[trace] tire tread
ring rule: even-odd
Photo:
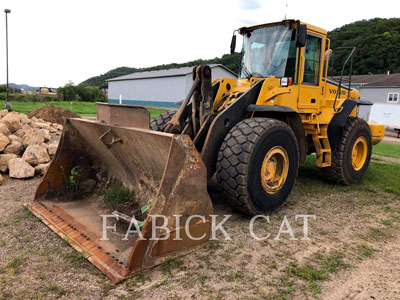
[[[150,125],[150,129],[156,131],[161,131],[165,124],[172,119],[172,118],[175,114],[177,112],[173,110],[162,113],[155,118],[151,120]]]
[[[366,121],[360,118],[354,117],[349,117],[346,123],[342,134],[341,141],[337,149],[332,152],[332,156],[331,167],[325,168],[326,172],[330,179],[334,180],[334,181],[343,185],[349,185],[353,183],[348,180],[345,175],[345,170],[344,168],[346,155],[345,154],[345,147],[347,143],[350,136],[350,133],[358,127],[367,126],[369,131],[369,127]]]
[[[234,207],[244,213],[250,215],[255,215],[261,212],[252,204],[247,188],[248,173],[250,160],[252,153],[264,132],[275,127],[280,127],[290,132],[294,140],[296,140],[294,133],[286,123],[275,119],[263,118],[254,118],[248,119],[242,121],[232,128],[225,138],[219,152],[216,168],[217,172],[217,180],[223,191],[222,194],[227,202]]]

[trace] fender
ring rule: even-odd
[[[351,99],[346,99],[342,105],[342,110],[338,113],[335,114],[328,126],[328,137],[331,148],[332,151],[336,150],[340,143],[345,125],[348,117],[358,103],[358,101]]]
[[[285,106],[275,105],[258,105],[252,104],[247,107],[247,112],[254,112],[263,116],[270,118],[275,118],[282,121],[286,122],[290,126],[294,133],[296,137],[299,149],[299,163],[302,164],[305,162],[307,152],[306,149],[307,145],[306,141],[306,137],[303,125],[301,119],[299,115],[293,108]]]
[[[287,113],[296,112],[295,110],[290,107],[277,105],[258,105],[252,104],[247,107],[247,111],[250,112],[283,112]]]

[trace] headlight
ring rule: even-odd
[[[293,78],[291,77],[284,77],[280,79],[280,85],[283,87],[291,86],[293,82]]]

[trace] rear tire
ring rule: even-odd
[[[297,176],[299,161],[299,151],[295,135],[291,129],[286,123],[273,119],[261,118],[243,120],[231,129],[227,135],[220,149],[216,165],[217,175],[217,180],[222,190],[223,197],[232,205],[239,210],[249,215],[261,214],[270,210],[284,202],[289,195],[294,185]]]
[[[166,123],[170,121],[175,114],[177,112],[173,110],[162,113],[155,118],[151,120],[150,125],[150,129],[156,131],[162,131],[162,129]]]
[[[337,149],[332,152],[332,162],[331,167],[326,168],[328,176],[335,181],[344,185],[349,185],[360,181],[367,171],[371,157],[372,149],[372,137],[370,129],[367,122],[361,118],[349,117],[342,134],[341,141]]]

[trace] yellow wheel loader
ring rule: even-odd
[[[97,121],[70,118],[66,122],[58,150],[31,203],[27,204],[28,208],[53,230],[67,241],[115,282],[125,279],[133,274],[157,265],[170,256],[192,251],[206,243],[210,237],[213,208],[207,189],[207,183],[214,175],[222,191],[220,195],[238,210],[249,215],[264,214],[285,201],[294,186],[299,165],[305,161],[307,154],[316,153],[316,166],[326,171],[328,177],[342,184],[348,185],[359,181],[366,172],[370,161],[372,145],[383,139],[384,126],[358,118],[358,106],[371,104],[360,99],[358,91],[327,78],[329,59],[332,54],[326,30],[294,20],[284,20],[280,22],[241,28],[237,32],[244,37],[239,79],[222,78],[211,81],[211,70],[207,65],[193,68],[193,85],[178,111],[167,112],[150,121],[148,110],[142,107],[98,104]],[[133,230],[131,216],[141,222],[140,230]],[[231,45],[231,52],[235,50],[236,38],[234,34]],[[343,67],[352,59],[350,54]],[[112,206],[106,204],[111,198]]]

